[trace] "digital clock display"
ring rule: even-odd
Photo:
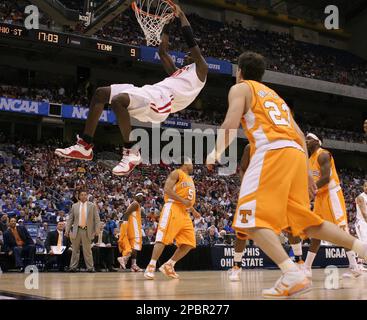
[[[93,52],[103,53],[126,57],[135,60],[139,58],[140,53],[139,48],[121,44],[116,42],[100,41],[99,40],[77,35],[64,33],[55,32],[47,30],[36,30],[34,29],[28,30],[22,26],[0,23],[0,42],[2,38],[11,37],[41,43],[52,46],[76,48],[77,47],[86,50],[95,51]]]
[[[59,44],[60,42],[60,37],[58,34],[54,33],[47,32],[43,31],[38,31],[37,34],[36,39],[40,41],[48,43]]]

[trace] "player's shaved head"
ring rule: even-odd
[[[238,62],[238,66],[239,70],[238,71],[242,78],[241,80],[253,80],[261,82],[263,76],[265,72],[266,65],[265,60],[263,56],[257,53],[249,51],[246,51],[239,56]]]

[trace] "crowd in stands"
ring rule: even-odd
[[[39,223],[55,224],[68,218],[68,213],[72,204],[78,201],[78,192],[82,189],[87,189],[89,193],[89,200],[95,203],[99,208],[101,221],[105,223],[104,228],[111,237],[118,238],[119,224],[123,214],[137,192],[142,190],[146,196],[142,206],[143,220],[143,241],[147,244],[154,242],[160,211],[163,205],[163,188],[164,182],[172,167],[164,165],[141,165],[127,177],[118,178],[112,175],[110,169],[100,162],[87,162],[70,161],[56,157],[54,153],[55,145],[59,142],[53,141],[47,144],[35,145],[22,143],[6,144],[1,145],[0,162],[0,232],[5,232],[9,218],[16,217],[18,224]],[[230,242],[227,235],[233,234],[232,221],[235,210],[240,182],[238,175],[228,176],[220,176],[208,172],[205,166],[196,165],[194,173],[197,193],[196,209],[201,213],[201,218],[197,219],[192,218],[195,228],[198,245],[211,245]],[[340,170],[340,176],[346,201],[349,218],[352,230],[356,211],[354,198],[360,193],[363,181],[367,179],[367,173],[360,171]],[[40,240],[45,239],[39,234]]]
[[[239,55],[245,50],[251,50],[263,54],[268,60],[268,69],[271,70],[309,78],[318,79],[367,88],[367,62],[345,51],[306,43],[294,40],[291,35],[245,28],[241,25],[241,21],[230,23],[222,23],[205,19],[195,14],[190,14],[189,18],[196,37],[204,56],[226,60],[236,63]],[[100,38],[136,45],[145,45],[145,38],[132,12],[122,14],[120,18],[116,19],[97,33]],[[174,23],[171,31],[172,35],[171,39],[172,49],[183,51],[187,50],[177,23]]]
[[[204,56],[227,60],[235,63],[238,56],[245,50],[253,50],[262,54],[268,59],[268,69],[294,75],[367,88],[367,62],[345,51],[306,43],[294,40],[291,35],[253,29],[244,28],[239,20],[231,23],[225,23],[209,20],[194,14],[190,14],[189,19]],[[128,10],[95,34],[100,38],[136,45],[145,45],[145,39],[142,31],[132,11]],[[24,1],[11,1],[5,0],[0,6],[0,22],[21,24],[24,19],[24,6],[28,3]],[[172,28],[172,49],[186,51],[184,40],[182,40],[179,25],[176,20]],[[55,24],[43,14],[41,23],[50,28]]]

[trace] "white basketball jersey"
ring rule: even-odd
[[[357,212],[356,218],[359,220],[365,221],[365,220],[361,211],[358,204],[356,202]],[[364,202],[367,209],[367,194],[363,192],[358,196],[362,197],[363,200],[364,198]]]
[[[168,90],[172,93],[173,97],[171,109],[171,113],[174,113],[184,109],[190,105],[196,98],[204,87],[206,82],[202,82],[198,77],[196,71],[196,64],[194,63],[177,70],[176,72],[169,77],[158,83],[153,85],[155,87],[159,87]]]

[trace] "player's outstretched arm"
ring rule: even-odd
[[[198,78],[203,82],[205,81],[208,73],[208,66],[204,58],[201,53],[201,51],[194,38],[193,32],[190,24],[185,14],[180,6],[176,5],[176,16],[180,19],[181,23],[182,31],[183,36],[189,48],[191,55],[192,59],[195,61]]]
[[[169,28],[170,24],[166,24],[163,30],[161,38],[161,42],[159,48],[158,53],[163,66],[163,67],[168,74],[171,75],[175,72],[176,72],[177,68],[172,58],[169,54]]]

